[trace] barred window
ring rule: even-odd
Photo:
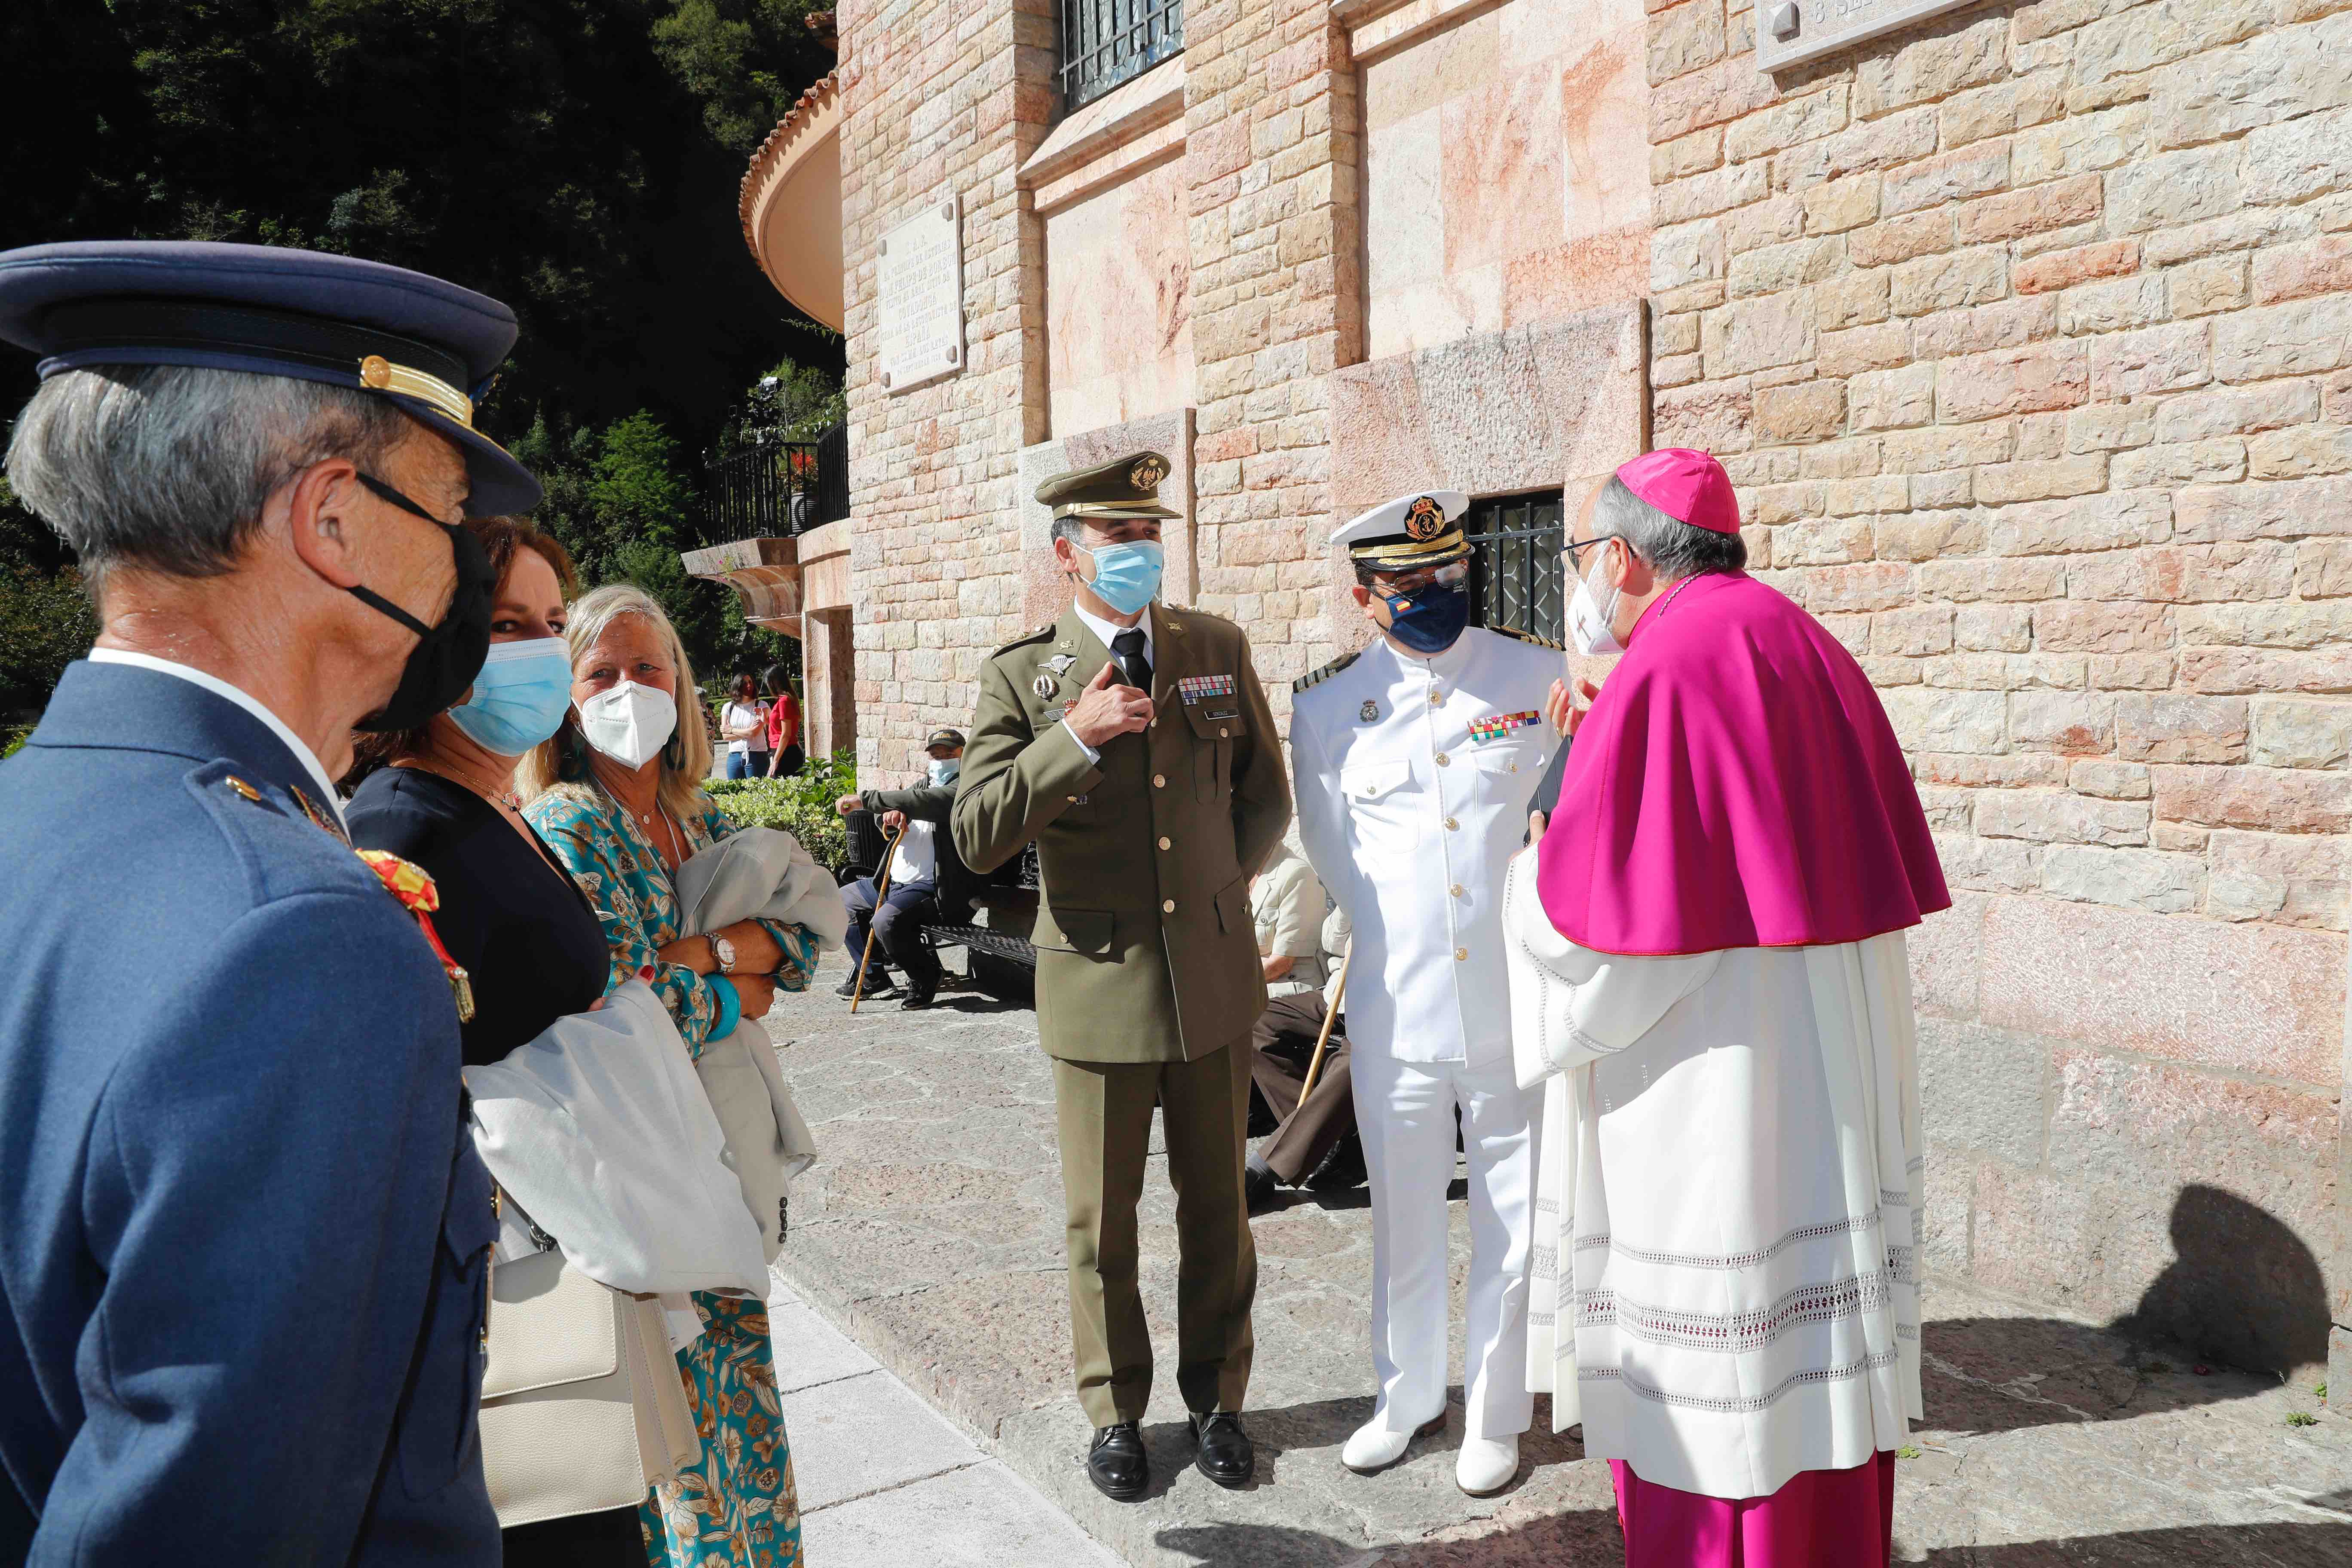
[[[1062,62],[1060,68],[1065,111],[1077,109],[1183,50],[1182,0],[1060,0]]]
[[[1556,642],[1565,641],[1565,603],[1560,552],[1565,542],[1563,491],[1553,489],[1474,501],[1463,525],[1472,550],[1470,560],[1471,623],[1492,627],[1507,627]]]

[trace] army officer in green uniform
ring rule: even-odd
[[[1052,508],[1055,559],[1076,584],[1075,604],[1055,624],[995,652],[984,665],[951,822],[958,850],[973,869],[991,869],[1038,841],[1044,883],[1034,933],[1041,1041],[1053,1060],[1067,1214],[1067,1262],[1078,1397],[1096,1430],[1087,1460],[1090,1479],[1115,1500],[1139,1498],[1150,1478],[1138,1427],[1151,1390],[1151,1350],[1139,1292],[1137,1221],[1154,1104],[1161,1109],[1171,1181],[1178,1194],[1180,1360],[1176,1379],[1191,1415],[1200,1470],[1228,1488],[1248,1483],[1255,1454],[1238,1418],[1251,1365],[1255,1261],[1243,1192],[1252,1030],[1265,1000],[1247,892],[1251,876],[1285,829],[1291,811],[1279,741],[1243,633],[1229,621],[1159,604],[1161,520],[1180,515],[1158,503],[1166,458],[1148,451],[1047,481],[1035,497]]]

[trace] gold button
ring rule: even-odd
[[[1465,896],[1465,888],[1459,883],[1452,885],[1450,889],[1451,895],[1458,898]]]
[[[1164,775],[1155,774],[1152,781],[1155,788],[1164,787],[1165,782]]]
[[[1171,839],[1163,836],[1158,839],[1158,847],[1164,851],[1169,850],[1171,847]]]
[[[1450,831],[1458,830],[1459,825],[1455,818],[1450,816],[1445,819],[1445,826]]]
[[[1444,700],[1444,695],[1440,690],[1433,689],[1429,696],[1429,700],[1432,706],[1441,705]]]
[[[1079,798],[1075,795],[1066,796],[1067,803],[1076,804]]]
[[[391,378],[391,365],[383,356],[371,354],[362,360],[360,374],[363,384],[371,389],[381,390],[389,384]]]
[[[1224,727],[1221,727],[1218,732],[1220,738],[1229,738],[1229,730]]]
[[[1446,753],[1441,752],[1435,754],[1435,761],[1438,766],[1450,766],[1450,759]]]
[[[1466,961],[1467,955],[1467,951],[1465,947],[1457,947],[1454,951],[1454,957],[1457,962]]]
[[[1164,913],[1173,913],[1177,908],[1174,900],[1163,900],[1162,909]]]

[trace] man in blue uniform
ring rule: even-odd
[[[457,1026],[465,986],[426,938],[414,877],[374,870],[346,844],[331,782],[349,763],[353,726],[404,728],[461,696],[483,660],[491,582],[462,516],[532,505],[539,485],[471,424],[470,395],[512,344],[514,318],[494,300],[403,269],[299,251],[213,245],[100,242],[0,252],[0,339],[41,354],[41,386],[15,425],[7,471],[17,494],[75,547],[104,627],[89,658],[70,666],[28,745],[0,772],[0,1561],[41,1563],[495,1563],[499,1547],[475,1436],[494,1191],[463,1131]]]

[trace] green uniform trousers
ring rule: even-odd
[[[1160,1109],[1171,1184],[1177,1194],[1179,1389],[1193,1412],[1242,1409],[1254,1352],[1251,1315],[1257,1266],[1243,1190],[1252,1042],[1246,1034],[1224,1047],[1188,1061],[1123,1063],[1054,1059],[1058,1141],[1067,1210],[1067,1271],[1077,1397],[1096,1427],[1143,1419],[1150,1392],[1153,1353],[1139,1289],[1137,1211],[1142,1192],[1154,1104]]]

